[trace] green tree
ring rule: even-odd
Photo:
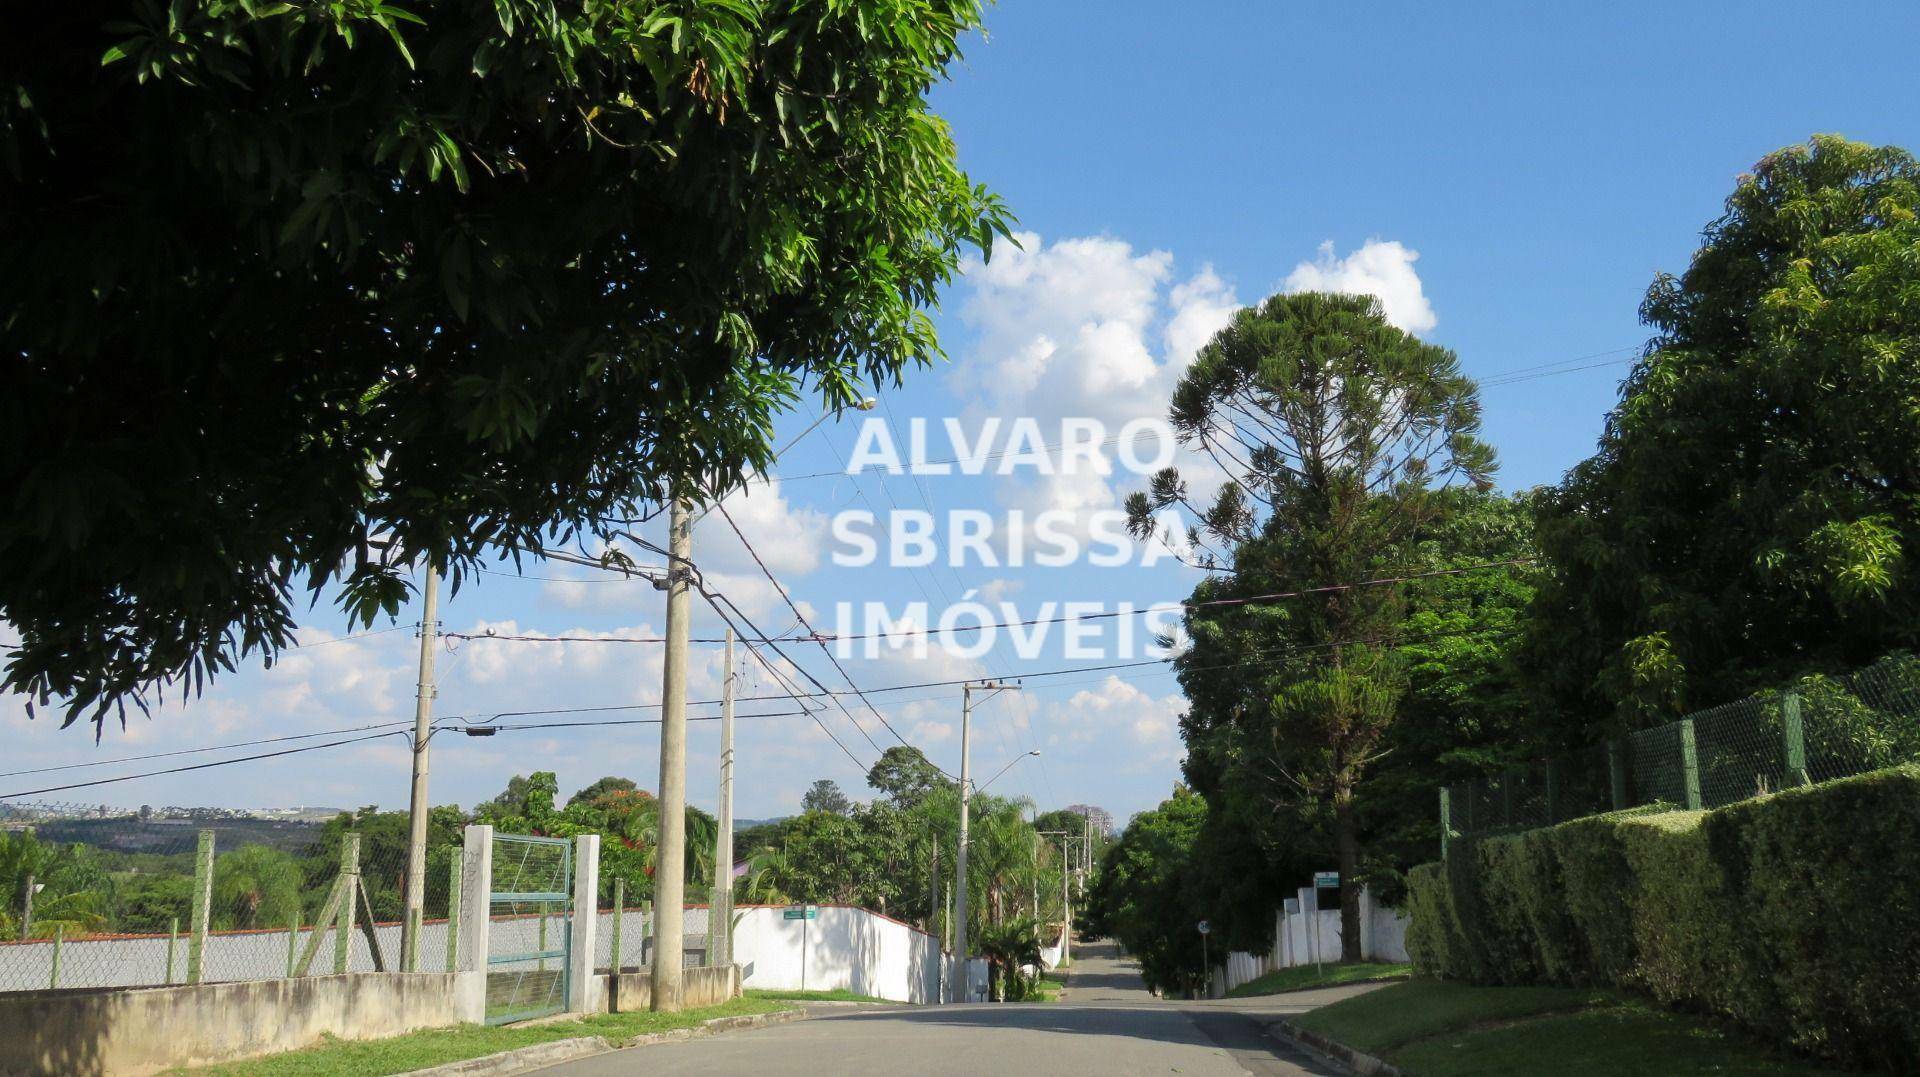
[[[1091,923],[1112,933],[1139,962],[1148,987],[1164,991],[1190,989],[1204,980],[1196,923],[1208,915],[1204,905],[1196,904],[1183,879],[1194,861],[1194,846],[1208,811],[1204,799],[1183,787],[1176,787],[1171,797],[1153,809],[1135,815],[1101,859],[1089,909]]]
[[[591,803],[610,793],[619,792],[636,792],[639,787],[632,779],[615,776],[605,776],[577,791],[567,799],[567,808],[580,803]]]
[[[302,873],[292,854],[255,843],[221,854],[215,861],[212,901],[217,928],[240,929],[284,927],[302,912]]]
[[[0,684],[95,722],[172,684],[192,690],[254,653],[269,660],[291,641],[294,588],[340,584],[340,601],[356,622],[396,614],[407,595],[406,569],[424,553],[444,561],[455,585],[487,557],[587,531],[607,536],[672,493],[704,500],[771,460],[774,417],[810,391],[836,406],[939,355],[929,307],[969,246],[985,251],[1008,224],[1002,204],[958,169],[951,135],[926,102],[981,14],[978,0],[668,0],[558,5],[522,0],[453,0],[425,5],[113,0],[0,15],[0,383],[0,613],[21,637]]]
[[[824,812],[837,815],[846,815],[851,810],[852,802],[831,779],[816,780],[802,799],[803,812]]]
[[[886,748],[866,775],[869,786],[890,798],[898,805],[906,806],[919,802],[929,792],[947,781],[941,771],[916,747],[903,745]]]
[[[1186,626],[1199,645],[1181,660],[1181,681],[1191,694],[1210,676],[1208,655],[1269,655],[1247,692],[1217,712],[1250,718],[1255,731],[1238,742],[1271,802],[1328,813],[1336,861],[1344,879],[1360,880],[1364,852],[1355,795],[1370,767],[1380,758],[1406,688],[1406,669],[1392,646],[1406,607],[1403,590],[1389,586],[1338,586],[1403,575],[1413,565],[1412,538],[1440,509],[1435,487],[1459,480],[1483,488],[1494,470],[1493,451],[1479,439],[1478,394],[1451,351],[1429,345],[1388,324],[1373,297],[1307,293],[1276,296],[1240,312],[1201,352],[1175,389],[1169,417],[1182,439],[1209,455],[1228,478],[1209,506],[1194,505],[1178,472],[1162,472],[1127,504],[1135,534],[1154,535],[1161,510],[1184,507],[1195,518],[1185,537],[1203,566],[1225,573],[1195,589],[1195,601],[1234,603],[1195,609]],[[1359,959],[1358,887],[1342,888],[1344,958]],[[1296,596],[1276,602],[1259,597],[1277,593]]]
[[[1543,691],[1548,746],[1570,748],[1783,682],[1798,672],[1862,666],[1889,651],[1920,644],[1920,419],[1920,260],[1920,166],[1906,151],[1822,136],[1768,155],[1739,181],[1684,275],[1657,277],[1640,311],[1657,334],[1627,380],[1594,457],[1575,467],[1542,503],[1538,541],[1550,567],[1533,610],[1526,664]]]

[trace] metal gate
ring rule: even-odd
[[[486,999],[486,1024],[502,1024],[566,1011],[570,1008],[568,967],[571,949],[573,843],[566,839],[496,834],[492,840],[492,879]]]

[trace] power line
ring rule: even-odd
[[[404,729],[394,729],[386,732],[271,752],[212,761],[186,766],[11,793],[0,794],[0,800],[13,799],[188,772],[268,759],[364,742],[409,733]],[[476,725],[440,724],[454,719],[436,719],[435,732],[464,730],[470,728],[488,730],[560,729],[578,727],[660,724],[661,718],[579,722],[521,723],[502,725]],[[806,711],[737,714],[737,718],[768,718],[798,716]],[[719,715],[689,716],[688,721],[719,721]],[[242,742],[248,744],[274,742],[270,741]],[[10,774],[32,773],[24,771]],[[215,750],[208,748],[193,751]]]
[[[152,777],[190,772],[240,763],[256,761],[381,739],[392,736],[406,734],[406,730],[396,729],[387,732],[270,752],[129,775],[11,793],[0,794],[0,799],[11,799],[39,795],[47,793],[106,785]]]
[[[808,636],[779,638],[761,636],[751,641],[777,647],[780,642],[823,642],[902,638],[1006,628],[1017,628],[1076,621],[1099,620],[1164,612],[1256,605],[1309,596],[1463,574],[1497,568],[1512,567],[1535,563],[1536,558],[1516,558],[1451,568],[1242,597],[1152,604],[1135,608],[1039,618],[881,632],[841,634],[822,634],[810,631]],[[511,635],[442,634],[461,639],[490,639],[521,642],[598,643],[664,643],[659,637],[610,637]],[[720,639],[706,639],[693,642],[718,643]]]
[[[195,754],[207,752],[309,739],[324,736],[411,725],[412,718],[350,727],[330,729],[301,734],[286,735],[255,740],[82,762],[4,772],[0,772],[0,777],[56,772]]]
[[[742,631],[719,605],[723,601],[752,631],[752,636],[761,636],[762,632],[738,606],[725,596],[708,590],[702,577],[695,572],[692,580],[696,590],[720,618],[741,637],[748,653],[753,655],[775,680],[788,691],[788,695],[815,723],[844,754],[863,772],[870,768],[858,759],[805,703],[790,680],[759,652],[757,644]],[[827,689],[800,667],[790,661],[777,646],[769,641],[770,647],[825,694]],[[855,722],[856,730],[861,727]]]
[[[926,753],[909,743],[873,705],[810,623],[787,590],[773,574],[757,551],[722,504],[716,504],[716,508],[763,574],[773,586],[811,638],[817,642],[835,669],[867,708],[902,746],[913,747],[925,758]]]
[[[407,729],[392,729],[382,733],[174,768],[0,795],[0,799],[12,799],[251,762],[408,734]],[[1190,667],[1176,672],[1206,672],[1243,667],[1277,655],[1355,645],[1424,643],[1463,636],[1494,634],[1481,631],[1440,632],[1414,639],[1387,636],[1305,645],[1291,645],[1260,650],[1233,662]],[[743,717],[779,717],[805,715],[811,717],[852,762],[863,770],[869,769],[805,705],[805,700],[853,693],[828,690],[812,693],[799,692],[777,667],[750,645],[748,649],[775,679],[790,689],[780,694],[737,697],[738,701],[792,700],[803,709],[795,712],[768,712]],[[658,708],[660,704],[626,704],[512,712],[504,712],[472,724],[478,728],[507,729],[558,728],[576,726],[658,724],[661,719],[641,719],[598,722],[490,724],[493,719],[504,717],[603,712]],[[342,729],[221,745],[91,763],[9,772],[0,777],[149,759],[322,736],[356,729]],[[1008,679],[1023,680],[1154,666],[1170,666],[1178,656],[1164,658],[1061,668],[1017,674]],[[868,690],[872,694],[963,685],[975,677],[885,686]],[[466,721],[462,716],[447,716],[435,720],[435,732],[465,727],[454,723]],[[688,721],[718,721],[720,715],[689,716]],[[715,613],[732,624],[726,613],[716,607]],[[386,725],[411,725],[411,719]],[[924,700],[901,700],[897,706]],[[718,596],[736,611],[730,600]],[[812,679],[796,665],[795,670]],[[720,701],[697,701],[688,705]],[[1520,631],[1517,626],[1507,632]]]

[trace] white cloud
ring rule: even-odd
[[[1413,264],[1420,254],[1398,242],[1373,239],[1344,258],[1337,257],[1331,240],[1322,244],[1315,259],[1299,263],[1286,278],[1281,289],[1289,293],[1312,291],[1372,295],[1379,299],[1388,322],[1410,333],[1419,334],[1432,330],[1438,321]]]
[[[1223,325],[1238,303],[1230,287],[1207,266],[1172,287],[1174,257],[1167,251],[1136,252],[1128,242],[1108,236],[1063,239],[1048,243],[1032,232],[1019,234],[1021,249],[1008,248],[991,262],[970,261],[963,273],[969,292],[960,314],[977,335],[967,361],[957,365],[952,381],[959,391],[984,400],[980,413],[1036,417],[1045,425],[1062,416],[1101,418],[1116,427],[1128,419],[1164,414],[1172,385],[1191,362],[1195,349]]]
[[[1117,736],[1126,740],[1126,747],[1120,754],[1129,760],[1130,769],[1160,768],[1179,759],[1183,750],[1178,723],[1188,704],[1179,692],[1155,697],[1117,676],[1109,676],[1095,687],[1080,690],[1063,702],[1050,703],[1047,709],[1049,724],[1058,731],[1055,739],[1070,743],[1113,744]]]

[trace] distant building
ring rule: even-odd
[[[1113,820],[1111,814],[1106,810],[1097,806],[1082,804],[1068,805],[1064,810],[1081,815],[1088,819],[1099,834],[1104,837],[1110,837],[1113,832]]]

